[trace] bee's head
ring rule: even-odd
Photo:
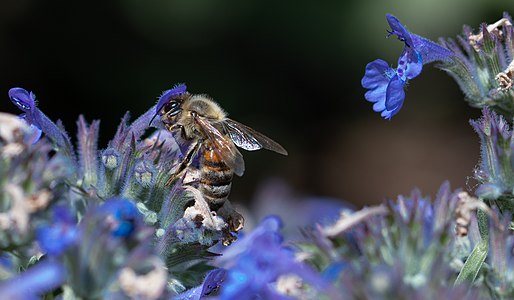
[[[185,84],[179,84],[173,88],[164,92],[159,99],[156,108],[155,114],[151,120],[149,125],[151,125],[156,116],[158,115],[167,120],[161,120],[164,122],[169,122],[176,118],[175,117],[181,110],[182,103],[189,94],[187,93]]]

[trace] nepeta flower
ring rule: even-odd
[[[21,117],[29,124],[43,132],[59,147],[61,151],[64,151],[69,154],[73,153],[71,141],[66,132],[59,126],[54,123],[43,113],[36,107],[36,98],[35,94],[22,88],[16,87],[9,90],[9,96],[13,104],[14,104],[25,113]]]
[[[60,258],[68,269],[68,282],[77,296],[89,298],[111,298],[110,294],[117,291],[115,284],[121,268],[137,269],[137,266],[148,264],[156,259],[151,246],[154,230],[143,223],[143,216],[137,209],[133,202],[123,198],[116,197],[105,201],[102,205],[90,208],[81,220],[78,226],[78,236],[74,245],[64,252]]]
[[[489,225],[491,229],[489,238],[490,254],[488,257],[488,263],[490,267],[490,272],[486,272],[487,281],[491,286],[490,291],[493,296],[492,299],[512,299],[514,295],[514,237],[512,233],[511,216],[504,216],[502,221],[495,224],[491,221]],[[499,218],[499,212],[495,208],[494,213]]]
[[[512,199],[512,194],[514,191],[514,158],[511,151],[514,147],[514,137],[513,132],[508,123],[504,118],[487,108],[483,108],[483,117],[477,120],[471,120],[470,123],[479,136],[481,141],[481,158],[479,166],[475,171],[475,177],[480,183],[475,192],[478,197],[488,200],[504,200],[497,202],[501,209],[511,207]]]
[[[366,100],[374,103],[373,110],[377,112],[381,112],[382,117],[389,119],[397,113],[401,108],[403,104],[405,96],[404,87],[408,80],[415,78],[421,73],[423,65],[438,60],[448,60],[453,54],[451,51],[429,40],[411,33],[402,25],[396,17],[389,14],[386,17],[391,28],[387,36],[396,35],[400,41],[405,43],[404,49],[398,60],[398,65],[396,69],[391,68],[388,63],[383,60],[379,59],[367,64],[365,74],[361,82],[362,86],[368,90],[365,95]]]
[[[226,283],[222,284],[219,298],[223,300],[236,299],[284,299],[288,298],[277,289],[278,280],[283,276],[296,275],[303,281],[299,289],[309,290],[308,285],[316,290],[321,294],[326,293],[331,294],[331,287],[307,266],[296,260],[292,250],[284,247],[282,237],[280,233],[281,220],[276,217],[268,217],[253,231],[236,242],[217,259],[217,264],[228,270]]]
[[[54,153],[49,143],[43,139],[34,144],[34,138],[38,136],[35,131],[28,127],[26,123],[15,116],[1,113],[0,118],[0,249],[16,249],[20,247],[26,248],[29,244],[29,239],[33,237],[34,225],[39,223],[45,215],[45,210],[64,193],[65,179],[72,177],[73,165],[60,153]]]
[[[64,252],[67,248],[76,243],[79,237],[78,230],[76,226],[76,222],[67,208],[63,207],[55,207],[53,211],[53,222],[49,224],[39,227],[36,232],[37,239],[42,251],[49,255],[57,256]]]
[[[421,196],[420,192],[416,190],[408,197],[400,196],[397,201],[389,200],[384,205],[368,208],[352,213],[344,213],[334,225],[325,227],[311,233],[311,237],[318,247],[318,252],[311,252],[315,248],[304,246],[307,255],[334,283],[339,288],[344,299],[396,299],[404,297],[410,299],[447,299],[453,297],[461,298],[467,296],[473,299],[477,295],[468,285],[452,286],[458,272],[450,263],[455,260],[465,259],[455,251],[458,237],[455,230],[456,222],[456,212],[460,198],[458,192],[451,193],[449,183],[444,183],[434,202]]]
[[[207,270],[212,269],[207,263],[208,258],[215,255],[206,250],[218,241],[228,244],[236,238],[231,233],[241,230],[244,220],[228,202],[216,212],[212,212],[200,192],[190,185],[184,185],[182,177],[171,185],[167,184],[176,164],[183,160],[183,154],[173,135],[164,126],[156,113],[166,104],[171,96],[186,93],[186,86],[181,84],[163,93],[158,103],[134,121],[130,122],[128,113],[123,117],[115,135],[104,150],[98,146],[99,120],[88,123],[84,117],[79,116],[76,148],[72,144],[61,123],[54,123],[37,108],[34,93],[16,87],[9,91],[10,100],[24,113],[22,119],[0,114],[0,225],[0,249],[16,252],[15,271],[31,263],[40,264],[39,257],[33,255],[42,251],[48,258],[61,261],[68,272],[66,280],[69,291],[78,297],[120,299],[125,297],[166,298],[168,293],[177,294],[200,283]],[[206,294],[218,285],[209,283],[201,294]],[[46,219],[50,214],[44,211],[47,206],[53,211],[52,221]],[[45,134],[39,139],[34,129],[30,129],[26,123]],[[142,138],[147,130],[154,130],[147,139]],[[64,210],[64,206],[74,210],[70,213]],[[33,236],[37,236],[38,243],[32,243]]]
[[[133,202],[123,198],[112,198],[104,203],[101,207],[98,208],[98,214],[105,215],[105,219],[111,231],[111,234],[115,237],[128,237],[135,231],[138,226],[142,226],[143,222],[142,217]]]
[[[195,300],[204,299],[216,293],[220,287],[226,279],[227,272],[225,269],[219,268],[208,272],[202,284],[194,288],[190,289],[185,292],[180,294],[173,298],[173,300]]]
[[[65,282],[66,274],[64,267],[59,262],[53,261],[44,261],[15,277],[0,283],[0,298],[5,299],[15,299],[32,300],[41,299],[44,294],[57,288]]]

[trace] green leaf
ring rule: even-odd
[[[488,254],[489,246],[488,240],[481,239],[483,240],[476,245],[472,252],[466,261],[461,270],[456,280],[455,281],[454,285],[458,285],[467,282],[473,282],[478,274],[479,271]]]
[[[480,235],[482,239],[488,241],[489,239],[489,227],[488,216],[483,210],[479,209],[477,211],[477,218]]]

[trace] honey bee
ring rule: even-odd
[[[229,118],[222,108],[212,99],[205,95],[193,95],[187,92],[185,85],[179,85],[163,94],[157,104],[156,111],[167,130],[173,133],[179,133],[182,140],[189,144],[186,154],[167,184],[169,184],[190,166],[194,159],[199,155],[199,173],[198,188],[213,211],[222,207],[230,193],[232,179],[234,174],[242,176],[245,169],[243,157],[236,147],[251,151],[262,149],[267,149],[287,156],[287,151],[279,144],[266,136],[249,127]]]

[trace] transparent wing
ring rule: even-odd
[[[231,119],[226,118],[223,123],[225,129],[234,143],[239,147],[251,151],[258,150],[264,148],[276,152],[280,154],[287,155],[287,151],[279,144],[263,134],[245,125]]]
[[[243,175],[245,169],[244,162],[243,158],[240,152],[239,152],[230,138],[226,136],[217,129],[207,120],[199,116],[195,116],[195,121],[199,126],[202,131],[208,139],[216,152],[221,158],[226,165],[233,169],[235,174],[239,176]]]

